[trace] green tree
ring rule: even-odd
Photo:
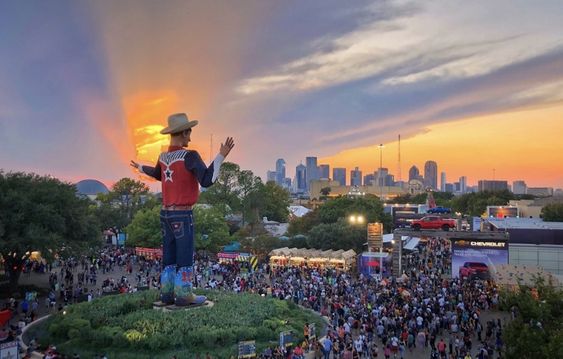
[[[516,317],[505,326],[503,336],[505,344],[505,358],[510,359],[540,359],[559,358],[563,357],[563,306],[563,291],[557,288],[541,279],[537,279],[534,292],[531,287],[521,285],[517,291],[503,291],[501,298],[501,307],[505,310],[512,310],[516,311]]]
[[[161,246],[162,242],[162,235],[160,221],[160,210],[157,206],[151,209],[142,209],[137,212],[129,225],[124,229],[127,234],[127,238],[126,245],[129,247],[140,247],[157,248]]]
[[[362,252],[365,248],[364,243],[367,243],[367,229],[365,225],[361,226],[353,226],[347,223],[346,219],[341,219],[334,223],[322,223],[314,227],[309,231],[307,241],[308,247],[325,250],[331,249],[336,250],[342,249],[345,250],[353,249],[357,252]]]
[[[266,185],[260,187],[259,190],[263,200],[263,206],[260,211],[261,217],[266,217],[271,220],[283,223],[287,222],[289,214],[289,207],[291,203],[289,192],[273,182],[267,182]]]
[[[62,182],[55,178],[27,173],[6,173],[0,172],[0,253],[4,261],[5,270],[8,275],[11,288],[15,288],[18,282],[21,269],[32,251],[40,251],[42,256],[48,260],[57,255],[64,256],[77,254],[97,245],[101,244],[101,233],[98,229],[97,220],[90,209],[90,201],[77,197],[75,185]]]
[[[317,208],[317,210],[311,211],[301,217],[294,218],[290,221],[288,231],[288,235],[293,236],[299,235],[303,235],[307,233],[315,226],[321,223],[319,216],[319,212]]]
[[[199,199],[199,203],[209,204],[220,209],[225,214],[233,212],[239,212],[241,209],[242,203],[241,205],[240,190],[238,184],[239,177],[241,171],[239,165],[231,162],[226,162],[222,164],[217,180],[213,185],[202,192]]]
[[[541,212],[541,216],[545,222],[563,222],[563,203],[553,203],[547,205],[542,208]]]
[[[492,192],[486,191],[474,193],[469,193],[452,199],[452,208],[454,211],[473,216],[481,216],[486,210],[487,206],[507,205],[509,201],[515,198],[513,194],[507,190]]]
[[[247,251],[260,258],[260,259],[264,258],[274,249],[282,247],[282,243],[279,238],[273,237],[267,234],[263,234],[256,237],[246,237],[240,240],[241,246]]]
[[[144,208],[151,208],[156,206],[160,203],[149,192],[149,187],[142,182],[128,178],[122,178],[113,185],[111,191],[106,194],[102,194],[98,195],[97,199],[100,203],[97,213],[98,217],[103,229],[112,227],[125,228],[132,220],[137,211]]]
[[[212,252],[219,252],[221,248],[231,242],[231,237],[229,233],[229,228],[225,220],[224,215],[221,209],[216,207],[208,207],[201,205],[196,205],[193,211],[194,215],[194,228],[195,232],[194,234],[197,249],[205,249]]]

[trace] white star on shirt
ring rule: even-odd
[[[175,172],[170,169],[171,168],[166,168],[165,172],[164,170],[165,177],[165,181],[168,181],[173,182],[172,177],[173,172]]]

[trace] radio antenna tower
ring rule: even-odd
[[[401,137],[399,133],[398,138],[398,181],[400,182],[402,181],[401,174]]]
[[[211,134],[210,137],[210,145],[209,160],[210,162],[214,159],[212,157],[213,155],[213,134]]]

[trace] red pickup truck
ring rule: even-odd
[[[417,220],[413,220],[411,224],[411,228],[415,230],[428,229],[439,229],[447,231],[451,228],[456,228],[456,219],[443,218],[438,216],[426,216]]]

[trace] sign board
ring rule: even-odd
[[[293,335],[291,331],[287,331],[285,332],[281,332],[280,335],[280,347],[284,348],[292,345],[294,340],[294,339]]]
[[[11,341],[13,342],[9,342],[0,344],[0,359],[18,359],[20,358],[19,354],[18,345],[17,341]]]
[[[401,239],[395,241],[395,243],[393,247],[392,256],[392,272],[393,276],[398,277],[403,273],[401,273],[400,262],[400,258],[402,254],[402,246],[403,244]]]
[[[381,248],[383,244],[382,242],[383,234],[383,227],[382,223],[368,223],[367,228],[367,236],[368,250],[372,251],[376,248]]]
[[[467,277],[471,279],[474,278],[489,279],[496,271],[496,266],[508,263],[509,256],[508,251],[508,241],[504,240],[461,239],[452,238],[452,277],[455,278]]]
[[[124,233],[119,233],[118,236],[117,241],[117,245],[120,246],[124,246],[125,244],[126,238],[126,234]]]
[[[240,341],[238,345],[238,358],[255,358],[256,356],[256,345],[255,341]]]

